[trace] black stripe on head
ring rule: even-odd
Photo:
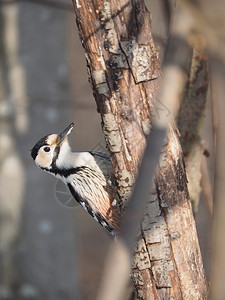
[[[35,160],[39,150],[42,146],[47,145],[48,145],[46,141],[48,136],[47,134],[46,136],[45,136],[38,141],[32,149],[31,151],[31,155],[34,160]]]
[[[54,155],[53,160],[51,165],[52,169],[57,169],[56,162],[56,161],[58,158],[60,150],[60,144],[57,144],[54,150]]]

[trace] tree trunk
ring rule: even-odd
[[[146,136],[150,132],[152,118],[157,117],[160,110],[167,110],[157,98],[160,72],[158,52],[154,45],[151,32],[151,18],[142,0],[126,1],[106,1],[98,0],[92,1],[74,0],[74,4],[78,28],[85,51],[89,76],[98,109],[101,115],[103,128],[114,169],[121,203],[124,207],[133,187],[139,164],[146,145]],[[206,299],[207,290],[195,225],[187,189],[187,184],[182,154],[175,127],[171,124],[168,134],[168,143],[157,172],[155,188],[148,204],[141,228],[141,233],[135,251],[132,270],[132,277],[138,299],[192,299]]]

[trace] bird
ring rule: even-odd
[[[68,141],[68,136],[74,127],[74,123],[72,123],[59,134],[50,134],[45,136],[38,141],[31,150],[31,156],[38,167],[63,181],[68,187],[72,195],[77,202],[100,224],[111,234],[116,238],[119,232],[121,218],[118,194],[117,194],[115,186],[115,179],[113,173],[113,169],[109,154],[101,151],[73,152],[72,151]]]

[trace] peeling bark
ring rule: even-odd
[[[120,3],[103,1],[88,2],[84,3],[80,1],[78,6],[75,4],[78,27],[86,54],[89,77],[97,104],[98,110],[101,114],[103,123],[103,128],[113,163],[119,189],[120,195],[122,201],[126,200],[133,186],[134,180],[141,157],[146,144],[145,135],[150,125],[150,106],[157,93],[158,84],[154,81],[149,81],[148,85],[151,85],[151,93],[147,95],[147,91],[145,86],[142,82],[155,78],[159,73],[159,66],[157,52],[154,46],[150,29],[150,17],[145,8],[143,3],[136,2],[135,6],[136,10],[135,16],[131,3],[124,1],[120,1]],[[144,19],[140,18],[138,11],[144,12]]]
[[[157,116],[157,110],[160,103],[157,99],[160,70],[158,52],[153,43],[151,31],[151,18],[142,0],[131,1],[99,0],[94,1],[74,0],[74,5],[80,37],[85,50],[88,71],[98,109],[101,115],[104,133],[114,168],[118,190],[122,206],[126,207],[126,203],[134,184],[138,169],[146,143],[146,135],[150,132],[152,118]],[[187,189],[186,178],[181,149],[175,127],[171,125],[169,130],[166,150],[163,154],[156,177],[155,190],[150,198],[143,221],[133,260],[132,277],[138,299],[206,299],[207,290],[196,231]]]

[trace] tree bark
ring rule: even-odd
[[[121,203],[124,208],[133,187],[146,142],[146,138],[151,128],[152,118],[157,117],[159,111],[163,110],[169,113],[157,97],[158,93],[160,70],[158,52],[154,45],[151,32],[151,18],[143,2],[139,0],[129,1],[106,1],[98,0],[94,1],[74,0],[74,4],[78,28],[86,56],[89,79],[92,86],[99,113],[101,114],[103,129],[113,165]],[[138,299],[192,299],[206,299],[207,290],[194,220],[188,194],[186,177],[182,154],[175,125],[171,124],[168,133],[167,146],[162,158],[157,172],[153,196],[149,197],[149,201],[141,227],[141,232],[135,251],[132,270],[132,277]]]

